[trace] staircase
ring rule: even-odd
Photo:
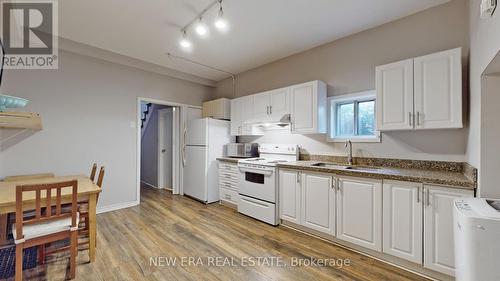
[[[153,112],[153,104],[149,103],[141,103],[141,131],[142,135],[143,135],[149,121],[151,114],[149,114]]]

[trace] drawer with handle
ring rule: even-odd
[[[233,190],[237,191],[238,189],[238,187],[237,183],[229,181],[221,180],[219,182],[219,186],[220,188],[224,188]]]
[[[238,168],[236,164],[231,164],[219,163],[219,170],[225,170],[225,171],[237,173],[238,172]]]
[[[223,173],[228,174],[238,175],[239,172],[236,170],[237,171],[233,170],[219,168],[219,173]]]
[[[237,180],[238,179],[238,175],[237,173],[233,173],[224,171],[219,171],[219,177],[222,178],[226,178],[233,179]]]
[[[239,196],[237,192],[237,191],[232,190],[224,188],[220,188],[220,200],[226,201],[230,202],[234,204],[238,204]]]

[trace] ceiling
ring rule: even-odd
[[[122,55],[212,80],[217,81],[229,76],[226,74],[200,67],[178,59],[168,58],[167,53],[183,56],[195,61],[234,73],[239,73],[334,40],[367,29],[383,24],[449,1],[449,0],[258,0],[223,0],[224,17],[229,21],[230,30],[222,34],[212,28],[209,38],[201,39],[188,30],[194,48],[190,53],[180,49],[178,42],[181,35],[180,29],[214,0],[65,0],[59,2],[59,32],[61,37]],[[212,20],[217,11],[217,5],[209,11],[208,19]]]

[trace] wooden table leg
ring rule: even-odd
[[[89,208],[88,212],[89,226],[89,254],[90,262],[94,262],[95,261],[96,251],[96,204],[97,199],[96,194],[91,194],[89,197]]]
[[[8,224],[8,214],[0,214],[0,246],[7,245],[8,241],[8,236],[7,232]]]

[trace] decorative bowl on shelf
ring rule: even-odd
[[[29,100],[21,98],[5,95],[0,95],[0,112],[2,112],[7,108],[18,108],[26,106]]]

